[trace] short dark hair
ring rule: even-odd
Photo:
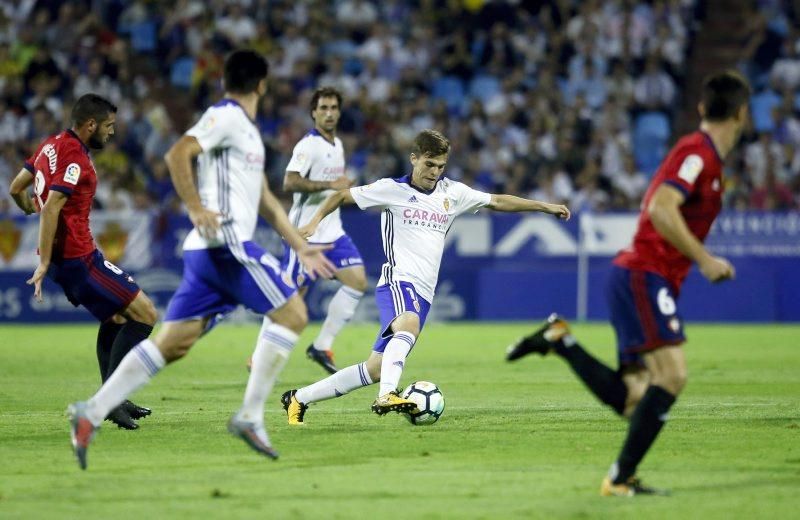
[[[93,119],[98,123],[106,120],[110,113],[117,113],[117,107],[108,100],[96,94],[88,93],[80,97],[75,103],[72,108],[71,115],[72,124],[76,126],[81,126],[89,120]]]
[[[425,156],[434,157],[450,153],[450,142],[443,134],[438,131],[431,129],[422,130],[415,138],[412,152],[419,157]]]
[[[224,65],[224,86],[226,91],[237,94],[248,94],[256,90],[260,81],[267,77],[269,68],[267,60],[259,53],[252,50],[243,49],[234,51],[227,56]]]
[[[720,122],[735,116],[742,106],[748,103],[752,92],[748,82],[739,72],[729,70],[707,76],[703,83],[701,102],[704,108],[703,118],[709,121]]]
[[[320,98],[331,97],[336,97],[340,111],[342,107],[342,95],[339,90],[333,87],[329,86],[324,86],[316,89],[314,92],[310,101],[310,112],[313,112],[317,107]]]

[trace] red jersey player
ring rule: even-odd
[[[75,306],[84,305],[101,323],[97,340],[97,355],[103,382],[108,378],[128,351],[139,342],[148,337],[157,318],[154,306],[129,275],[104,258],[95,245],[89,226],[89,216],[97,184],[97,175],[90,157],[90,149],[101,149],[114,132],[116,106],[96,94],[86,94],[76,101],[72,109],[72,127],[43,141],[11,184],[10,193],[19,207],[28,214],[40,210],[39,251],[39,265],[27,284],[35,285],[34,296],[42,302],[42,282],[45,274],[60,285],[69,301]],[[125,429],[137,429],[136,419],[150,414],[149,410],[127,402],[111,412],[107,418]],[[34,184],[34,197],[29,199],[27,188]]]
[[[614,371],[587,353],[570,333],[567,322],[553,314],[541,329],[508,348],[507,358],[510,362],[532,352],[544,355],[553,352],[564,358],[592,392],[619,414],[630,419],[628,434],[621,451],[601,486],[603,496],[630,496],[660,492],[643,486],[635,475],[636,469],[666,421],[669,410],[686,383],[687,373],[682,344],[685,339],[676,300],[692,262],[696,262],[701,273],[712,283],[733,278],[736,271],[728,261],[710,254],[702,244],[721,208],[723,186],[722,173],[723,159],[737,143],[748,116],[748,103],[751,91],[747,81],[736,72],[721,72],[705,79],[699,111],[702,119],[699,130],[680,139],[659,168],[645,195],[633,244],[615,257],[607,291],[610,319],[616,331],[619,369]]]

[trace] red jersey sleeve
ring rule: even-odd
[[[72,194],[76,186],[80,183],[87,177],[90,166],[88,158],[79,145],[70,145],[59,151],[58,163],[56,169],[51,178],[48,186],[50,190],[58,191],[68,196]]]
[[[44,142],[37,147],[35,151],[31,156],[27,158],[24,164],[24,168],[34,175],[36,174],[36,169],[34,165],[37,157],[39,155],[44,144]]]
[[[686,199],[694,192],[698,179],[705,168],[707,160],[703,151],[693,147],[688,147],[677,151],[670,159],[669,163],[665,169],[664,176],[662,182],[670,185],[676,188],[684,194]]]

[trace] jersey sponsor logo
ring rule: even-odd
[[[424,210],[415,210],[410,208],[403,211],[403,215],[404,219],[431,222],[439,224],[446,224],[449,220],[449,215],[436,212],[431,212]]]
[[[678,177],[690,184],[693,185],[703,168],[704,164],[702,158],[694,153],[685,158],[678,172]]]
[[[81,173],[81,167],[76,163],[70,163],[66,168],[64,175],[64,181],[70,184],[75,185],[77,184]]]
[[[55,172],[57,163],[57,152],[53,144],[48,144],[42,149],[42,153],[48,158],[48,163],[49,169],[51,174]]]
[[[720,191],[720,183],[719,179],[714,179],[712,183],[712,189],[715,191]]]

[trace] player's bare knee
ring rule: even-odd
[[[148,297],[142,310],[142,322],[154,327],[158,319],[158,312],[155,306],[151,300]]]
[[[681,393],[687,382],[688,376],[686,370],[676,370],[653,377],[652,382],[653,386],[658,386],[670,393],[676,396]]]
[[[363,293],[367,291],[368,287],[368,283],[366,277],[357,277],[348,284],[347,286],[352,289]]]
[[[380,381],[381,366],[379,361],[377,364],[368,362],[366,364],[367,371],[374,384]]]

